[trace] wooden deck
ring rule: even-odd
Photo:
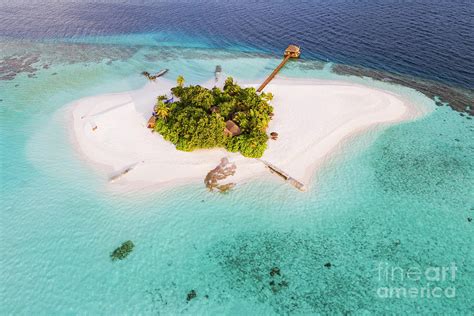
[[[262,163],[266,165],[266,166],[270,171],[271,172],[279,176],[292,185],[301,191],[305,191],[306,189],[303,183],[293,178],[288,174],[279,168],[268,162],[263,160],[259,159]]]

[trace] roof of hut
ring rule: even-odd
[[[295,45],[289,45],[285,50],[284,56],[290,55],[292,57],[299,57],[300,53],[300,47]]]
[[[286,51],[291,52],[298,52],[300,51],[300,47],[299,47],[295,45],[289,45],[286,50]]]
[[[226,123],[225,133],[231,136],[236,136],[241,134],[241,130],[239,126],[233,121],[231,120],[227,120]]]
[[[148,125],[147,123],[148,128],[154,128],[156,122],[156,118],[153,114],[148,121]]]

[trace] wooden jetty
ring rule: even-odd
[[[285,172],[279,168],[268,162],[263,160],[259,159],[270,171],[271,172],[279,176],[292,185],[301,191],[305,191],[306,189],[303,183],[293,178]]]
[[[300,47],[299,47],[295,45],[289,45],[285,51],[284,54],[284,58],[282,61],[269,76],[260,86],[257,90],[257,92],[261,92],[265,87],[276,75],[280,70],[286,63],[290,58],[298,58],[300,55]]]

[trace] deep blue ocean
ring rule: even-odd
[[[469,0],[442,1],[423,0],[401,1],[393,0],[347,1],[336,0],[284,1],[228,0],[223,1],[143,1],[34,1],[30,4],[26,2],[4,1],[0,15],[0,35],[15,38],[43,39],[48,38],[75,38],[84,36],[163,32],[182,33],[205,40],[209,48],[230,48],[243,45],[248,49],[280,54],[290,42],[303,46],[303,58],[317,59],[378,69],[430,79],[469,88],[474,88],[474,3]]]
[[[474,123],[468,112],[474,105],[468,98],[464,113],[438,104],[418,90],[388,82],[337,74],[333,70],[336,64],[396,74],[420,83],[431,82],[432,94],[442,93],[455,102],[460,95],[452,91],[474,94],[474,1],[420,0],[394,1],[248,1],[0,1],[0,315],[276,315],[438,315],[472,315],[474,308]],[[283,182],[260,179],[239,185],[227,194],[210,193],[200,182],[162,191],[130,192],[119,193],[108,189],[107,178],[89,165],[71,144],[68,104],[83,97],[143,88],[147,81],[140,73],[168,68],[167,79],[182,74],[190,84],[213,79],[215,66],[220,64],[227,74],[243,80],[261,80],[279,63],[282,52],[290,42],[302,46],[301,60],[289,62],[281,72],[286,77],[324,79],[353,82],[390,91],[430,110],[425,117],[361,135],[352,139],[314,175],[314,184],[303,194]],[[135,249],[124,261],[111,262],[109,253],[127,239],[134,241]],[[411,289],[418,291],[413,297],[390,295],[384,290]],[[406,271],[422,273],[420,279],[407,278]],[[195,290],[196,297],[188,301],[188,294]]]

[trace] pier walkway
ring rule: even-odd
[[[273,173],[281,177],[287,182],[294,186],[296,188],[302,191],[305,191],[306,189],[303,183],[293,178],[288,174],[279,168],[272,164],[264,160],[260,159],[257,159],[260,161]]]
[[[266,86],[276,75],[286,63],[290,58],[298,58],[300,55],[300,49],[298,46],[294,45],[289,45],[285,51],[284,54],[284,58],[282,61],[268,77],[260,86],[257,90],[257,92],[261,92]]]

